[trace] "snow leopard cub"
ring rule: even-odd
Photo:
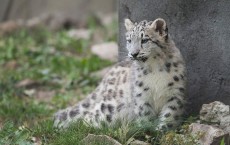
[[[117,64],[109,70],[97,88],[83,100],[74,106],[58,111],[55,115],[54,125],[58,127],[68,127],[71,122],[79,119],[83,119],[87,122],[95,126],[100,126],[100,121],[105,121],[112,125],[118,118],[124,121],[138,120],[155,117],[159,119],[158,128],[175,128],[180,122],[180,118],[184,111],[186,83],[185,66],[183,59],[179,50],[169,36],[167,26],[165,20],[159,18],[154,21],[147,21],[145,20],[138,23],[134,23],[129,19],[125,19],[126,35],[128,55],[128,59]]]

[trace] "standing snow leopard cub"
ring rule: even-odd
[[[148,118],[157,117],[159,120],[158,128],[175,128],[180,122],[180,118],[184,111],[186,82],[185,69],[185,65],[179,50],[178,50],[168,34],[166,23],[163,19],[159,18],[154,21],[142,21],[139,23],[133,23],[130,19],[125,19],[126,35],[128,54],[129,59],[119,63],[109,70],[97,88],[83,100],[74,106],[61,110],[55,114],[55,118],[54,125],[58,127],[68,127],[71,122],[79,119],[83,119],[87,122],[95,126],[100,126],[100,121],[105,121],[111,124],[115,122],[118,119],[126,121],[139,120]]]

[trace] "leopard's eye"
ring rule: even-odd
[[[142,39],[141,42],[142,44],[146,43],[151,39]]]
[[[129,43],[131,43],[131,40],[129,39],[126,41]]]

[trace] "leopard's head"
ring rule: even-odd
[[[147,60],[150,56],[159,55],[165,53],[163,49],[166,45],[168,41],[168,33],[167,26],[165,20],[159,18],[153,21],[147,21],[145,20],[138,23],[134,23],[129,19],[125,19],[125,26],[127,31],[126,34],[126,38],[127,42],[126,46],[128,50],[128,57],[134,60],[143,61]]]

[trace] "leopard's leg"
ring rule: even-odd
[[[184,106],[185,102],[182,96],[172,96],[171,98],[170,96],[166,103],[163,107],[160,113],[159,120],[160,121],[158,127],[158,129],[171,129],[176,127],[181,123],[183,112],[184,114]]]

